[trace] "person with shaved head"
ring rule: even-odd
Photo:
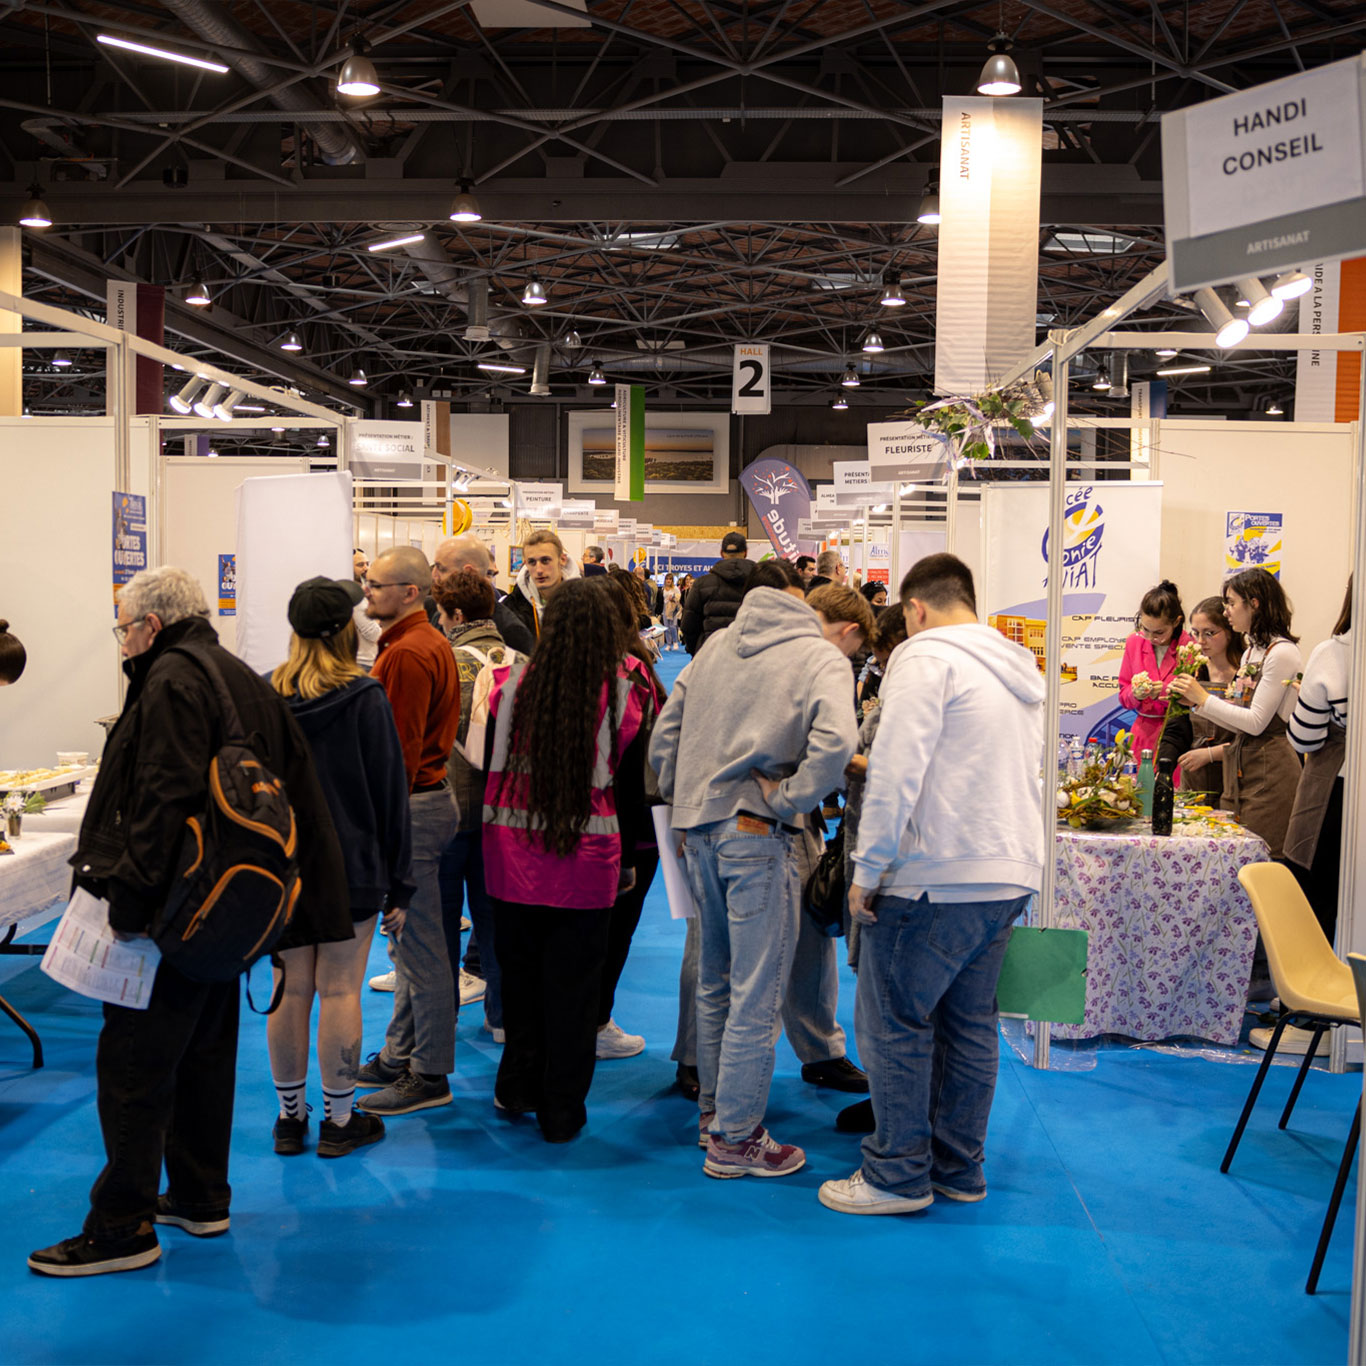
[[[383,626],[373,676],[383,685],[390,702],[401,745],[408,784],[412,834],[412,880],[417,886],[401,936],[395,937],[391,950],[397,972],[394,1011],[383,1048],[359,1070],[357,1087],[379,1089],[360,1103],[360,1109],[387,1117],[448,1104],[452,1099],[448,1078],[454,1066],[455,1021],[453,968],[448,951],[438,879],[440,859],[458,831],[458,812],[445,769],[461,720],[459,673],[445,636],[428,622],[422,603],[431,585],[431,572],[424,556],[414,548],[400,546],[385,551],[371,563],[364,587],[368,615]]]
[[[432,585],[439,586],[462,570],[469,569],[493,582],[496,574],[491,551],[475,534],[467,533],[443,541],[437,548],[432,566]],[[495,602],[492,619],[504,643],[513,650],[529,655],[535,645],[535,637],[522,620],[501,599]],[[428,599],[426,604],[428,619],[437,626],[437,607],[434,599]]]

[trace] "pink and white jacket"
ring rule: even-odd
[[[1175,673],[1177,649],[1190,642],[1191,638],[1184,630],[1168,644],[1161,666],[1157,662],[1155,650],[1150,640],[1136,632],[1128,637],[1119,673],[1119,688],[1122,705],[1137,711],[1137,718],[1133,727],[1133,742],[1132,751],[1135,761],[1141,760],[1143,749],[1152,750],[1156,762],[1158,738],[1166,715],[1168,703],[1166,692]],[[1132,688],[1132,678],[1139,672],[1145,672],[1154,680],[1163,682],[1163,696],[1144,699],[1136,698]]]

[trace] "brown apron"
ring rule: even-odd
[[[1182,790],[1197,795],[1210,805],[1219,806],[1223,791],[1223,773],[1222,758],[1209,763],[1191,766],[1182,766],[1180,773],[1180,786]],[[1192,711],[1192,749],[1213,748],[1233,740],[1235,733],[1204,718]],[[1221,698],[1226,696],[1227,685],[1204,681],[1204,686],[1211,695]]]
[[[1261,837],[1267,843],[1272,859],[1281,854],[1291,811],[1295,804],[1301,771],[1299,759],[1286,737],[1286,724],[1277,714],[1259,736],[1235,732],[1224,758],[1222,808],[1232,812],[1239,824]]]
[[[1334,785],[1345,757],[1346,728],[1330,723],[1324,745],[1320,749],[1306,755],[1285,837],[1283,855],[1287,860],[1307,869],[1312,867],[1326,812]]]

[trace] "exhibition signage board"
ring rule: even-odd
[[[984,392],[1036,345],[1036,326],[1042,144],[1042,100],[1017,96],[1009,99],[975,96],[943,99],[940,175],[941,223],[938,232],[935,368],[934,391],[947,396]]]
[[[768,344],[752,343],[740,343],[735,346],[733,365],[732,412],[736,414],[768,414],[771,410],[771,387],[770,348]]]
[[[236,616],[236,554],[218,554],[218,614],[220,616]]]
[[[557,483],[543,482],[518,482],[515,487],[519,514],[538,519],[554,519],[560,516],[563,499],[563,487]]]
[[[595,504],[592,500],[564,500],[560,508],[559,523],[562,527],[569,529],[591,529],[595,528],[597,515]]]
[[[1299,299],[1299,333],[1313,335],[1366,330],[1366,256],[1353,259],[1316,264],[1306,268],[1314,286]],[[1298,351],[1294,415],[1296,422],[1350,422],[1357,418],[1360,353],[1322,350]]]
[[[834,476],[835,500],[837,507],[847,511],[849,507],[866,506],[891,500],[895,496],[896,486],[892,483],[874,479],[871,463],[866,461],[834,461],[832,465]]]
[[[112,579],[116,619],[119,590],[138,572],[147,567],[147,521],[145,496],[115,491],[112,495]]]
[[[408,421],[395,422],[360,419],[349,425],[349,468],[353,478],[369,480],[384,480],[397,483],[421,482],[423,478],[424,452],[423,423]]]
[[[627,518],[618,516],[617,531],[620,536],[625,539],[633,539],[636,533],[637,523],[635,518]]]
[[[1141,597],[1159,578],[1162,507],[1162,484],[1117,482],[1068,485],[1064,520],[1062,656],[1053,666],[1061,670],[1061,733],[1110,743],[1118,729],[1129,729],[1132,717],[1118,697],[1118,671]],[[982,491],[982,589],[979,599],[986,623],[1033,652],[1043,669],[1047,610],[1049,491],[1047,485],[986,485]]]
[[[614,497],[620,501],[640,502],[644,499],[645,414],[643,385],[617,385],[615,389],[616,399],[615,424],[615,466]]]
[[[740,482],[778,556],[792,557],[813,552],[814,546],[802,540],[798,524],[810,514],[812,506],[811,489],[804,475],[788,462],[775,458],[760,458],[741,470]]]
[[[838,507],[836,500],[836,488],[834,484],[823,484],[816,489],[815,507],[818,512],[835,512]]]
[[[1340,258],[1366,249],[1366,56],[1357,56],[1205,102],[1162,116],[1164,211],[1172,290],[1179,292]]]
[[[869,423],[867,429],[871,481],[929,483],[942,481],[948,471],[949,445],[947,438],[912,421]]]
[[[424,451],[427,455],[449,457],[452,453],[450,403],[431,400],[421,400],[420,409]]]
[[[596,509],[593,516],[592,525],[594,532],[599,533],[616,534],[620,528],[620,516],[616,509]]]

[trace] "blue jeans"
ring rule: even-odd
[[[775,825],[769,833],[746,833],[737,827],[747,817],[734,817],[686,831],[685,856],[689,879],[698,908],[701,945],[697,999],[697,1055],[701,1112],[716,1111],[714,1130],[732,1142],[747,1137],[763,1120],[774,1066],[774,1047],[781,1031],[781,1009],[797,936],[800,905],[796,836]]]
[[[490,1028],[503,1028],[501,976],[496,950],[493,908],[486,889],[482,849],[482,826],[458,833],[441,858],[439,874],[444,918],[451,964],[460,963],[460,920],[463,905],[471,921],[473,939],[477,944],[478,974],[486,983],[483,1005],[484,1016]]]
[[[862,1144],[864,1179],[876,1188],[911,1197],[929,1194],[932,1182],[968,1193],[984,1191],[984,1143],[998,1070],[997,983],[1012,924],[1023,913],[1029,898],[950,904],[882,895],[874,904],[877,923],[862,926],[856,1007],[856,1034],[862,1061],[868,1074],[876,1129]]]

